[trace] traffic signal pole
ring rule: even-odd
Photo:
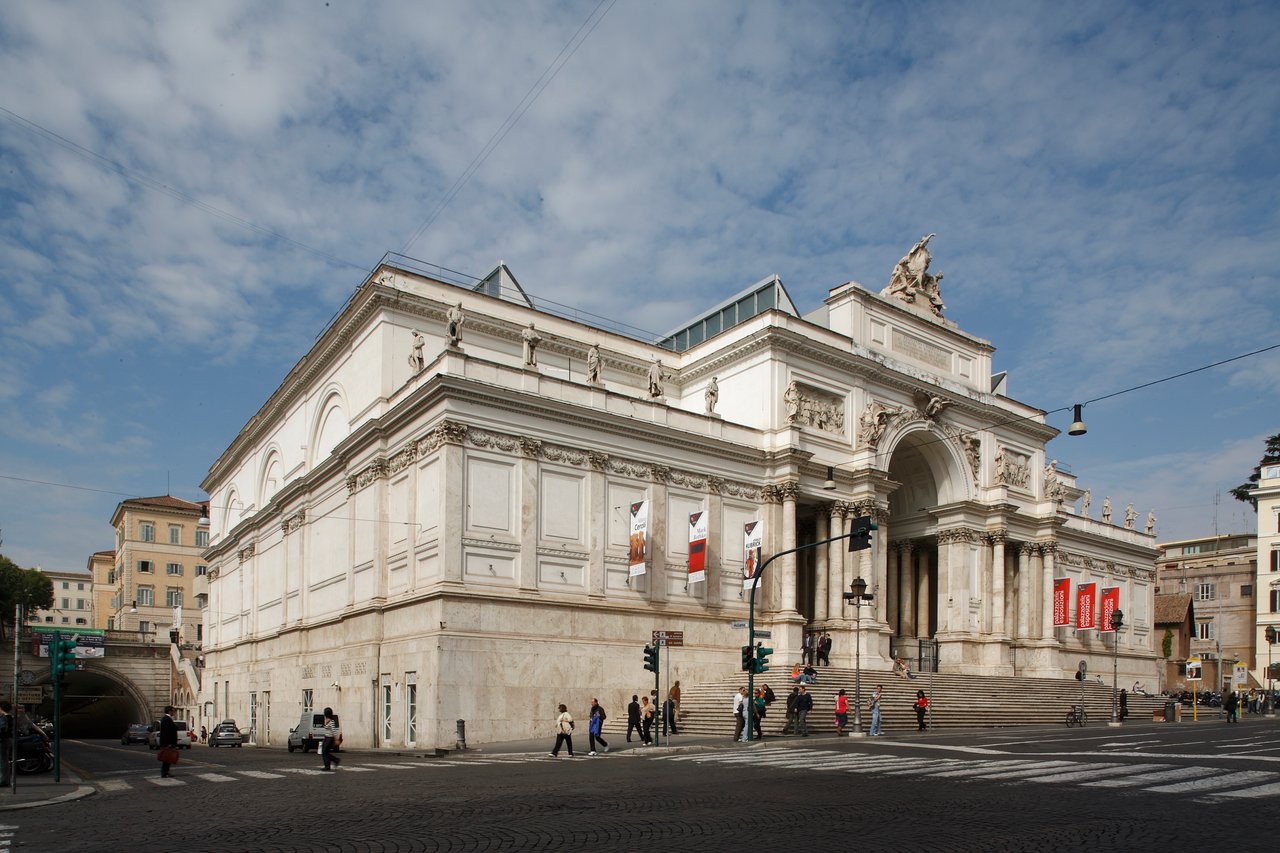
[[[773,561],[779,557],[818,547],[836,541],[848,539],[855,534],[851,532],[802,545],[776,553],[761,563],[753,576],[749,601],[748,636],[748,645],[755,649],[755,617],[756,593],[765,571]],[[753,726],[751,716],[754,712],[754,678],[756,667],[754,661],[748,672],[748,690],[747,703],[744,707],[745,737],[749,743],[752,739]]]

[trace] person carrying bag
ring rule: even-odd
[[[158,750],[157,757],[161,764],[161,778],[167,778],[170,774],[170,767],[179,762],[179,756],[177,742],[178,732],[176,724],[172,717],[173,711],[172,706],[165,706],[164,713],[159,722]]]

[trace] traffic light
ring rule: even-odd
[[[51,661],[51,674],[53,682],[61,679],[63,675],[75,669],[75,662],[74,653],[77,643],[75,639],[63,639],[60,633],[55,633],[49,644],[49,653]]]
[[[1274,680],[1280,680],[1280,663],[1273,663],[1268,665],[1268,678]]]
[[[755,673],[763,673],[769,669],[769,655],[773,653],[774,649],[757,644],[755,651]]]
[[[754,649],[749,645],[745,645],[741,647],[741,670],[745,672],[752,672],[754,667]]]
[[[878,529],[877,525],[873,522],[870,516],[858,516],[851,521],[849,548],[850,552],[869,549],[871,545],[871,532]]]
[[[659,647],[647,645],[644,648],[644,661],[645,659],[644,669],[652,672],[656,675],[659,671]]]
[[[1277,641],[1277,629],[1273,626],[1267,626],[1265,632],[1265,637],[1268,643],[1269,644],[1274,645]]]

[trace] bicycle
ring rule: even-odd
[[[1066,715],[1066,724],[1068,728],[1074,725],[1085,727],[1087,720],[1087,713],[1085,709],[1082,705],[1073,705]]]

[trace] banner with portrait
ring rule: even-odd
[[[744,588],[751,588],[755,581],[756,574],[759,569],[762,553],[764,527],[763,522],[758,520],[744,524],[744,565],[743,569],[744,581]]]
[[[631,504],[630,513],[629,564],[629,573],[632,577],[645,574],[647,557],[647,531],[649,507],[648,500]]]

